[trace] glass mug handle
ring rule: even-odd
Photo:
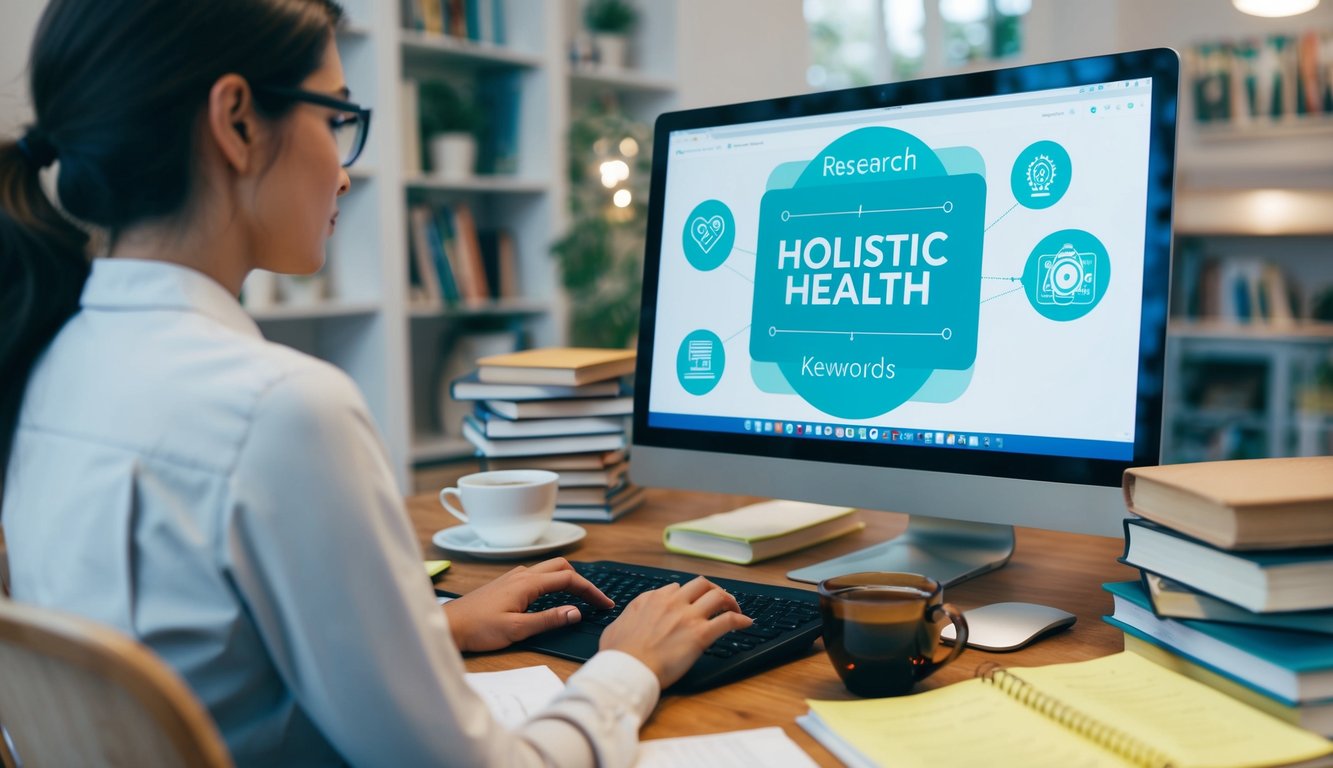
[[[444,509],[456,518],[466,524],[469,520],[466,514],[460,509],[456,508],[449,503],[448,498],[452,496],[457,499],[461,507],[461,495],[459,489],[455,487],[446,487],[441,490],[439,496],[439,500]]]
[[[968,637],[968,626],[964,615],[949,603],[943,603],[931,607],[928,612],[929,620],[933,625],[938,619],[938,613],[942,613],[949,618],[955,629],[956,636],[952,648],[947,656],[941,661],[932,660],[923,666],[917,677],[918,681],[955,660],[965,648]]]

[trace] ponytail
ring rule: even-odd
[[[5,473],[11,454],[24,392],[35,361],[66,321],[77,311],[80,295],[89,271],[86,234],[69,222],[56,208],[42,188],[39,176],[41,158],[15,141],[0,141],[0,499],[4,491]]]

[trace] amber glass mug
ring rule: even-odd
[[[943,588],[936,580],[920,574],[893,572],[864,572],[830,578],[818,584],[824,643],[833,665],[849,691],[863,697],[897,696],[910,692],[916,683],[956,659],[964,649],[968,635],[967,623],[961,612],[943,601]],[[940,634],[947,620],[955,626],[956,640],[944,659],[938,659]]]

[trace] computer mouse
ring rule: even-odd
[[[963,612],[968,625],[967,646],[989,651],[1014,651],[1049,633],[1073,625],[1077,619],[1075,615],[1064,610],[1044,605],[1021,602],[1005,602],[987,605]],[[951,645],[955,638],[954,626],[948,625],[941,634],[941,639]]]

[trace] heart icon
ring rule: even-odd
[[[716,244],[722,237],[725,231],[725,221],[719,214],[706,219],[700,216],[694,218],[691,223],[691,236],[705,254],[709,253]]]

